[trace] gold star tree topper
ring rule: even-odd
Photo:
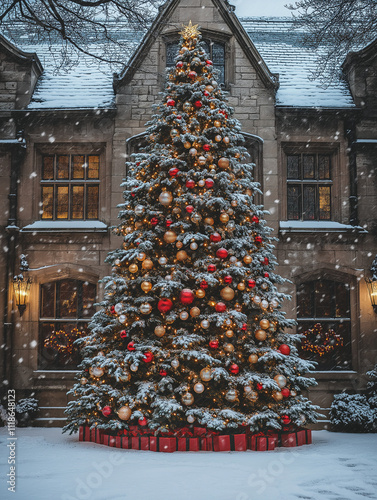
[[[200,33],[200,31],[198,29],[198,24],[196,25],[192,25],[191,19],[188,25],[186,26],[182,25],[183,29],[179,34],[186,40],[188,39],[197,37]]]

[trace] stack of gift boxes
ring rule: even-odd
[[[270,451],[280,446],[285,447],[293,447],[312,443],[311,429],[291,429],[287,428],[280,432],[256,433],[243,432],[225,435],[215,431],[210,431],[203,427],[183,428],[173,433],[168,433],[163,436],[157,436],[151,435],[151,431],[142,427],[132,426],[127,430],[119,431],[116,435],[97,428],[92,429],[88,426],[81,426],[79,432],[79,440],[93,442],[119,448],[165,452],[186,451],[244,451],[248,450],[261,451]]]

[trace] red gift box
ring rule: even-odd
[[[267,451],[274,450],[278,443],[278,435],[265,436],[267,435],[252,435],[249,439],[249,449],[256,451]]]
[[[89,426],[80,426],[79,431],[79,441],[91,441],[91,435]]]
[[[213,451],[246,451],[247,447],[247,442],[245,434],[238,434],[234,435],[233,434],[229,435],[222,435],[213,437]]]
[[[103,432],[102,430],[97,428],[94,428],[90,430],[90,441],[98,444],[102,444],[102,436]]]
[[[137,450],[149,450],[149,437],[147,436],[134,436],[130,438],[131,440],[131,448]]]
[[[116,447],[116,436],[105,434],[103,434],[102,439],[102,444],[112,447]]]
[[[115,445],[117,448],[130,449],[131,447],[131,441],[129,437],[127,436],[116,436],[115,441]]]
[[[193,432],[194,436],[199,437],[204,437],[207,433],[207,429],[204,427],[194,427]]]
[[[212,437],[201,437],[200,440],[200,449],[203,451],[213,451],[213,441]]]
[[[177,447],[177,451],[199,451],[200,449],[199,442],[199,438],[197,437],[180,437],[182,438],[178,438]]]
[[[159,450],[156,451],[165,452],[172,452],[176,451],[177,447],[177,438],[173,437],[159,437]]]

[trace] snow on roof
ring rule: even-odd
[[[240,20],[243,26],[268,66],[271,72],[279,74],[280,85],[276,97],[278,106],[299,107],[342,108],[355,107],[346,82],[340,79],[332,82],[327,88],[323,88],[319,82],[310,78],[315,67],[316,52],[312,49],[304,48],[300,39],[300,31],[293,30],[291,18],[245,18]],[[38,82],[28,109],[71,108],[101,108],[114,106],[113,71],[109,64],[101,63],[85,55],[81,55],[77,64],[57,74],[55,60],[61,57],[58,43],[50,49],[46,44],[31,41],[28,33],[21,25],[16,42],[23,50],[36,51],[45,69]],[[118,37],[130,40],[130,48],[134,47],[141,41],[142,33],[132,33],[126,30],[119,30]]]
[[[277,106],[298,107],[347,108],[355,106],[347,83],[340,79],[334,79],[325,89],[318,80],[311,78],[316,67],[316,59],[319,51],[304,47],[301,40],[302,30],[293,28],[293,21],[289,18],[245,18],[241,20],[243,26],[268,66],[271,72],[278,73],[280,85],[276,95]]]

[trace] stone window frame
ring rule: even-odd
[[[224,44],[225,53],[224,84],[221,85],[224,90],[230,90],[230,86],[234,83],[235,77],[235,49],[234,38],[231,33],[221,33],[217,31],[203,28],[201,29],[202,39]],[[179,41],[180,37],[178,29],[176,31],[163,34],[161,38],[159,65],[159,74],[162,75],[160,86],[163,87],[165,79],[166,61],[167,45],[175,41]]]
[[[33,221],[57,222],[93,221],[101,221],[102,207],[107,206],[106,193],[106,146],[102,143],[61,143],[51,144],[39,143],[35,145],[35,156],[34,161],[36,166],[35,171],[37,172],[38,186],[33,206]],[[52,219],[42,218],[41,208],[42,196],[42,191],[41,186],[43,182],[42,178],[43,160],[43,156],[63,156],[85,155],[84,156],[98,155],[100,164],[99,171],[99,178],[92,183],[97,184],[99,188],[98,199],[98,215],[97,219],[89,219],[84,217],[83,219],[74,219],[70,217],[66,219]],[[68,180],[69,183],[86,184],[87,180]]]
[[[359,363],[358,343],[360,334],[359,329],[359,322],[358,320],[360,308],[359,299],[359,287],[357,275],[345,272],[338,271],[334,269],[325,267],[316,269],[294,276],[294,293],[292,294],[293,304],[293,308],[296,312],[295,319],[300,320],[297,316],[297,293],[298,289],[301,284],[319,280],[328,280],[348,284],[350,295],[350,324],[351,362],[351,367],[344,370],[316,370],[313,372],[316,378],[321,378],[321,374],[332,374],[335,378],[342,377],[342,374],[347,377],[347,373],[355,373],[358,371]]]
[[[341,187],[340,170],[340,162],[339,145],[332,143],[306,143],[298,142],[290,143],[286,142],[281,144],[281,177],[284,181],[281,186],[281,220],[288,221],[303,221],[330,222],[334,221],[341,222],[341,210],[340,203],[341,195],[340,191]],[[313,219],[303,219],[302,216],[298,219],[288,219],[288,196],[287,189],[289,184],[296,184],[327,184],[331,185],[331,198],[330,202],[331,208],[331,214],[330,219],[319,219],[318,217]],[[331,158],[331,182],[323,182],[319,179],[311,179],[307,181],[287,180],[287,156],[292,155],[304,155],[329,155]]]

